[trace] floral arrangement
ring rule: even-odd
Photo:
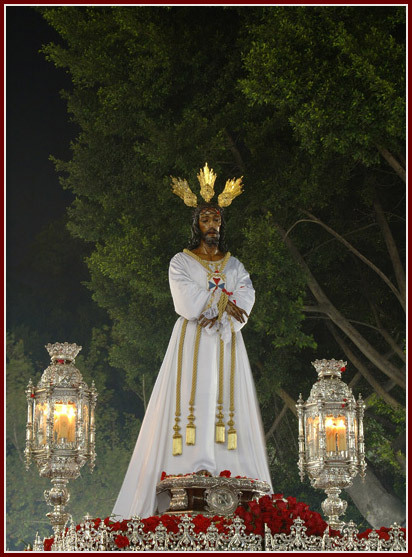
[[[290,534],[294,520],[298,517],[304,521],[307,536],[322,536],[328,525],[319,513],[311,510],[307,504],[297,501],[295,497],[285,497],[279,494],[265,495],[256,501],[250,501],[239,506],[235,511],[234,516],[240,517],[245,525],[245,533],[264,536],[266,523],[272,534]],[[209,527],[214,524],[220,534],[227,534],[229,525],[233,523],[231,518],[217,515],[212,517],[196,514],[192,519],[195,534],[206,533]],[[161,523],[170,532],[175,534],[179,533],[180,515],[164,514],[141,519],[144,533],[154,532]],[[130,520],[113,521],[108,517],[103,520],[107,530],[118,534],[114,537],[114,542],[118,549],[125,549],[131,544],[127,534]],[[376,531],[380,539],[389,540],[390,528],[382,527]],[[194,475],[193,473],[189,474],[167,475],[165,471],[161,473],[161,481],[170,477],[185,477]],[[50,551],[55,538],[46,538],[44,542],[44,551]],[[367,539],[373,529],[368,529],[361,533],[357,534],[358,539]],[[92,520],[92,528],[97,530],[102,521],[101,517]],[[329,528],[329,537],[341,537],[341,532]],[[232,478],[230,470],[222,470],[218,477]],[[235,478],[250,479],[243,476],[235,476]],[[401,528],[404,534],[406,539],[406,528]],[[80,530],[81,526],[77,524],[76,531]],[[205,471],[201,475],[212,475]]]
[[[293,497],[284,498],[282,494],[275,494],[262,496],[258,501],[251,501],[237,508],[234,514],[242,519],[246,527],[245,534],[253,534],[264,535],[265,523],[270,529],[272,534],[278,534],[282,533],[289,534],[294,521],[298,516],[304,521],[307,535],[322,536],[328,526],[319,513],[310,510],[308,505],[298,501]],[[222,516],[217,516],[210,517],[199,514],[192,518],[195,534],[206,533],[209,527],[214,523],[219,533],[227,534],[229,525],[232,524],[232,519]],[[165,514],[160,516],[153,516],[140,520],[144,525],[144,533],[155,532],[156,527],[163,523],[169,532],[178,533],[181,516]],[[103,521],[109,531],[117,532],[114,542],[119,549],[123,549],[129,546],[130,542],[127,535],[129,520],[113,521],[108,517]],[[380,539],[389,540],[390,528],[382,527],[376,531]],[[44,551],[51,551],[54,538],[44,539]],[[357,535],[359,539],[366,539],[373,530],[368,529]],[[93,520],[92,527],[97,529],[102,521],[99,517]],[[340,537],[340,532],[330,529],[328,535]],[[406,538],[406,528],[400,528],[404,533]],[[76,531],[82,528],[77,524]]]

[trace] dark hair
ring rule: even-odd
[[[226,253],[228,251],[225,240],[225,222],[224,218],[223,209],[218,205],[214,203],[204,203],[194,209],[192,217],[191,236],[189,244],[187,249],[192,250],[196,248],[200,245],[201,238],[201,234],[199,226],[199,218],[201,211],[208,208],[212,208],[218,210],[220,214],[221,218],[221,225],[219,233],[219,243],[218,245],[219,249],[222,253]]]

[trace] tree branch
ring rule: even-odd
[[[376,146],[379,152],[382,156],[395,171],[402,180],[402,181],[406,183],[406,171],[402,166],[386,148],[377,144]]]
[[[283,389],[282,388],[278,388],[276,392],[284,402],[287,407],[291,410],[293,414],[297,417],[296,401]]]
[[[13,432],[14,444],[18,455],[21,462],[24,464],[24,460],[20,448],[18,440],[16,428],[16,424],[14,422],[13,428]]]
[[[380,202],[376,194],[373,204],[378,222],[384,237],[390,258],[391,259],[397,282],[404,304],[406,299],[406,280],[405,273],[399,254],[397,247],[383,210]]]
[[[337,332],[335,328],[331,323],[327,323],[328,328],[347,357],[373,388],[376,393],[390,406],[395,409],[399,408],[401,406],[382,386],[374,377],[373,375],[366,367],[345,342],[341,336]]]
[[[285,414],[287,410],[287,404],[284,404],[284,405],[281,411],[276,417],[271,426],[265,435],[265,438],[268,439],[276,429],[280,423]]]
[[[351,324],[330,301],[311,272],[307,264],[300,253],[289,238],[285,237],[285,233],[281,227],[277,224],[273,223],[284,238],[284,241],[292,256],[304,270],[307,284],[309,288],[319,305],[326,307],[326,313],[331,319],[373,364],[386,375],[395,381],[405,390],[406,386],[405,374],[401,372],[398,368],[380,354]]]
[[[362,254],[344,238],[334,230],[326,224],[306,210],[301,210],[306,214],[312,219],[311,221],[321,226],[331,234],[337,238],[350,251],[360,259],[374,271],[388,286],[398,299],[402,306],[405,311],[406,307],[405,299],[399,291],[386,275],[372,262]]]
[[[230,150],[231,150],[235,160],[238,166],[243,173],[245,170],[245,166],[241,155],[232,137],[229,133],[227,129],[225,127],[224,132],[229,143]]]

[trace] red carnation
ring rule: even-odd
[[[231,472],[228,470],[224,470],[220,472],[219,476],[222,477],[229,477],[227,478],[231,477]]]
[[[156,516],[152,516],[142,520],[143,524],[144,524],[143,531],[146,533],[150,532],[154,532],[156,528],[160,523],[160,517]]]
[[[180,518],[175,516],[169,515],[162,515],[161,520],[162,524],[166,527],[168,531],[177,534],[179,531]]]
[[[194,532],[197,534],[202,533],[200,532],[206,533],[207,529],[208,529],[212,522],[210,518],[200,514],[194,517],[192,521],[194,525]]]
[[[120,534],[118,535],[117,535],[114,541],[118,548],[121,549],[130,545],[130,542],[127,536],[124,536]]]
[[[165,471],[162,471],[161,476],[161,481],[163,481],[166,477],[167,475]]]

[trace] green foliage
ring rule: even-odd
[[[387,483],[393,484],[397,495],[403,500],[405,500],[405,495],[404,484],[406,472],[405,452],[406,446],[405,430],[406,424],[406,411],[404,407],[392,408],[388,405],[380,398],[376,394],[372,394],[368,402],[365,423],[365,436],[368,440],[366,455],[370,462],[378,467],[380,477]]]
[[[369,166],[379,162],[376,146],[383,143],[396,152],[402,152],[405,138],[405,47],[402,20],[405,16],[405,7],[372,9],[353,7],[300,7],[266,8],[262,13],[262,20],[250,27],[250,35],[253,39],[249,50],[245,52],[244,59],[248,74],[242,81],[243,90],[251,102],[273,105],[286,116],[304,149],[316,156],[324,156],[325,152],[346,155]]]
[[[256,304],[244,334],[261,404],[264,427],[267,432],[281,407],[278,391],[283,387],[295,400],[301,391],[305,399],[315,378],[309,362],[316,358],[347,358],[324,324],[329,322],[307,287],[309,281],[282,240],[291,239],[328,297],[344,316],[359,328],[360,335],[402,370],[402,361],[381,336],[382,327],[397,343],[406,338],[403,310],[382,280],[329,232],[311,220],[310,212],[346,239],[396,283],[396,277],[372,203],[380,200],[401,260],[405,254],[405,193],[399,178],[380,157],[377,146],[385,147],[401,160],[404,152],[404,7],[337,6],[333,7],[69,7],[40,8],[46,19],[61,35],[62,43],[43,46],[46,57],[71,75],[73,90],[64,92],[70,114],[81,131],[72,145],[71,161],[54,161],[63,186],[76,196],[68,211],[68,227],[78,246],[83,242],[89,276],[81,275],[96,303],[110,316],[110,327],[101,317],[90,323],[91,343],[77,362],[88,383],[94,378],[100,394],[98,408],[98,463],[94,474],[73,483],[73,509],[108,515],[123,478],[145,406],[165,352],[175,317],[167,280],[167,261],[185,246],[190,232],[188,210],[170,191],[170,175],[185,177],[196,191],[196,173],[206,160],[218,175],[216,190],[219,194],[227,178],[243,175],[245,191],[226,212],[229,249],[250,270],[256,291]],[[268,444],[275,487],[318,506],[320,495],[300,483],[296,467],[295,426],[289,412]],[[376,466],[395,471],[393,482],[386,473],[384,485],[399,495],[404,488],[395,453],[387,447],[404,426],[400,417],[374,406],[373,411],[388,423],[371,421],[367,435],[382,439],[370,456]],[[362,378],[353,390],[367,396],[374,391]],[[387,379],[365,359],[382,386]],[[403,393],[395,389],[391,394],[403,405]],[[355,369],[348,363],[348,382],[355,376]],[[29,336],[23,317],[17,325]],[[82,496],[89,493],[91,505]]]

